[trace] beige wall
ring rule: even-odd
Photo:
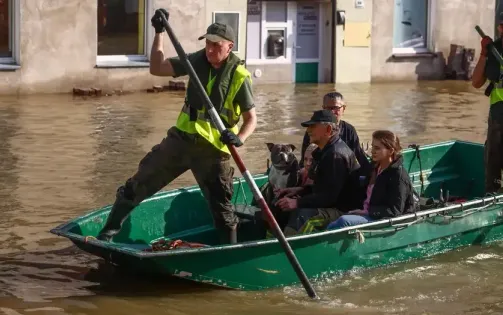
[[[54,0],[50,1],[32,0],[20,0],[20,69],[0,72],[0,94],[57,93],[69,93],[75,87],[95,87],[103,89],[142,90],[150,87],[155,84],[167,84],[171,78],[158,78],[149,74],[148,65],[140,68],[96,68],[97,38],[97,0]],[[198,36],[204,33],[212,18],[212,11],[217,10],[241,11],[240,51],[245,51],[245,30],[246,0],[151,0],[147,19],[149,20],[156,8],[164,7],[170,12],[169,20],[186,53],[202,48],[204,43],[197,40]],[[166,34],[164,44],[166,55],[177,55]],[[153,35],[153,31],[149,21],[148,26],[152,35],[148,36],[147,51],[150,51]]]
[[[253,84],[281,83],[292,83],[293,79],[292,64],[264,64],[260,65],[245,65],[252,75]],[[260,77],[255,76],[254,73],[258,68],[261,73]]]
[[[332,70],[332,32],[333,28],[332,19],[332,7],[331,3],[320,3],[321,9],[322,9],[320,18],[320,22],[322,25],[321,39],[323,43],[320,56],[320,81],[323,83],[327,83],[331,82]]]
[[[450,44],[463,45],[467,48],[475,49],[477,58],[480,51],[480,37],[473,27],[478,24],[488,35],[493,36],[495,4],[494,0],[469,1],[463,0],[432,0],[431,26],[432,30],[431,37],[433,51],[438,53],[437,57],[409,58],[392,59],[393,19],[394,0],[373,1],[372,42],[372,66],[371,75],[373,81],[432,79],[439,79],[443,78],[445,64],[450,52]]]
[[[247,5],[246,0],[211,0],[206,2],[206,21],[208,25],[213,22],[213,11],[227,11],[240,12],[240,29],[235,31],[237,36],[239,34],[238,52],[236,52],[236,55],[243,59],[245,58],[246,46],[246,25]]]
[[[343,25],[335,25],[336,30],[335,69],[336,76],[335,83],[370,82],[371,54],[370,42],[368,47],[344,47],[345,30]],[[355,8],[355,0],[337,0],[337,10],[345,10],[346,24],[355,23],[371,23],[373,10],[372,5],[382,0],[374,1],[368,0],[364,1],[364,8]]]

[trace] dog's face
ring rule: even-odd
[[[282,144],[266,143],[268,148],[270,152],[270,156],[271,162],[274,167],[278,169],[286,169],[290,167],[293,163],[297,161],[297,158],[293,152],[297,148],[292,144]]]

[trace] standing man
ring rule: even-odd
[[[227,129],[220,135],[204,106],[203,101],[198,96],[195,83],[189,81],[184,104],[175,126],[169,129],[165,138],[158,144],[140,161],[137,172],[117,189],[116,199],[106,223],[97,238],[104,241],[110,241],[120,230],[123,222],[134,208],[143,200],[151,196],[185,172],[191,170],[209,205],[222,243],[236,243],[238,218],[235,214],[231,201],[233,193],[233,178],[234,170],[230,163],[230,153],[226,145],[241,146],[253,132],[256,126],[256,115],[253,98],[250,73],[246,70],[241,60],[232,53],[235,37],[234,32],[230,26],[218,23],[214,23],[207,28],[207,32],[198,38],[206,40],[206,47],[187,56],[191,64]],[[176,77],[188,74],[178,57],[164,58],[163,46],[164,28],[161,16],[170,17],[166,9],[157,9],[151,21],[156,33],[151,52],[150,73],[157,76],[171,76]],[[239,130],[237,123],[243,116],[243,124]]]
[[[499,17],[499,23],[498,28],[499,38],[493,42],[490,37],[486,36],[481,39],[481,53],[477,64],[474,70],[472,78],[472,85],[476,88],[480,88],[485,84],[486,80],[490,81],[485,91],[485,95],[489,97],[490,107],[488,119],[488,125],[484,156],[485,164],[485,189],[486,193],[493,193],[498,192],[501,188],[501,173],[503,166],[503,140],[502,136],[503,130],[503,66],[501,66],[495,56],[490,52],[491,46],[494,46],[500,54],[503,54],[503,44],[502,40],[503,32],[503,12]]]

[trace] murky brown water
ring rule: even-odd
[[[168,127],[174,124],[182,103],[182,93],[163,93],[154,95],[146,94],[83,100],[65,96],[44,96],[0,99],[0,314],[199,314],[374,314],[389,313],[412,314],[472,314],[503,313],[503,285],[501,281],[503,261],[503,245],[470,248],[430,259],[362,273],[351,274],[317,286],[321,302],[310,302],[300,287],[262,292],[240,292],[215,289],[179,280],[143,279],[121,274],[107,267],[100,267],[100,260],[74,249],[69,241],[52,235],[48,231],[57,225],[89,210],[112,202],[116,187],[135,171],[138,162],[145,153],[164,136]],[[400,134],[404,146],[413,143],[423,144],[457,138],[471,141],[484,142],[488,101],[481,91],[476,91],[466,82],[419,82],[421,83],[337,86],[349,102],[345,119],[355,125],[362,141],[368,142],[373,129],[388,128]],[[284,86],[256,86],[259,125],[255,133],[239,151],[251,173],[264,171],[267,155],[266,142],[289,142],[300,146],[303,133],[299,123],[320,107],[320,98],[331,86]],[[196,183],[189,172],[171,184],[168,188]]]

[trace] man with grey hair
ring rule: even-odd
[[[324,95],[323,100],[322,109],[331,110],[337,121],[339,128],[339,136],[354,153],[361,167],[358,173],[358,175],[366,176],[372,170],[372,166],[360,144],[360,140],[355,127],[348,122],[342,119],[346,108],[346,103],[342,94],[338,92],[329,92]],[[301,151],[300,167],[303,166],[304,155],[306,150],[310,143],[310,139],[307,131],[304,136]],[[365,199],[365,191],[362,198]]]
[[[307,132],[310,138],[310,142],[315,144],[319,147],[312,153],[313,163],[310,169],[310,176],[313,180],[313,185],[281,189],[276,192],[279,199],[276,205],[284,211],[292,211],[287,225],[284,232],[287,236],[299,233],[310,233],[316,230],[322,230],[331,222],[350,210],[354,201],[353,191],[355,191],[358,184],[351,175],[360,168],[359,164],[353,151],[339,138],[339,126],[333,112],[329,110],[320,110],[315,112],[309,121],[300,124],[307,128]]]

